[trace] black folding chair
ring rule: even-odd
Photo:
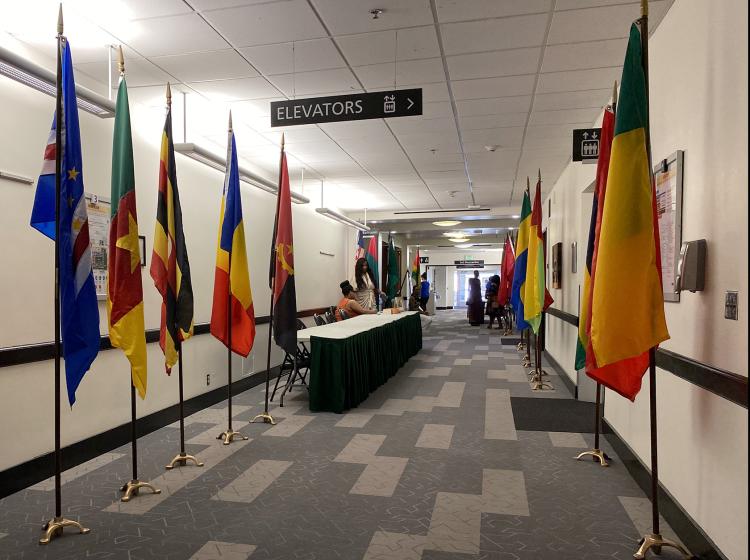
[[[339,313],[343,321],[350,318],[347,312],[343,309],[339,309]]]
[[[327,325],[328,324],[335,323],[336,321],[335,312],[330,309],[328,309],[325,313],[325,317]]]
[[[285,372],[287,376],[286,382],[280,397],[280,406],[283,407],[283,399],[285,394],[295,386],[308,388],[306,381],[312,358],[311,353],[304,342],[298,342],[295,355],[286,352],[280,368],[270,400],[273,401],[280,382]],[[297,330],[303,330],[307,326],[299,319],[297,319]],[[298,379],[300,383],[295,383]]]
[[[318,314],[313,314],[313,319],[316,325],[318,326],[322,326],[326,324],[328,324],[327,323],[323,316],[322,316]]]

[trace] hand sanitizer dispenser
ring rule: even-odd
[[[705,239],[702,239],[683,243],[681,248],[677,275],[675,281],[675,292],[678,293],[684,290],[692,292],[703,291],[705,282],[705,263],[706,259],[707,243]]]

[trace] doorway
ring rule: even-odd
[[[454,274],[454,308],[465,308],[469,293],[469,279],[473,277],[474,269],[457,269]],[[480,284],[482,288],[482,296],[484,296],[485,287],[491,276],[500,274],[499,266],[491,266],[479,270],[479,274]]]

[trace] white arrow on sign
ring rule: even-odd
[[[407,98],[407,100],[409,103],[408,107],[407,105],[407,110],[409,110],[414,104],[414,102],[409,98]]]
[[[587,139],[588,137],[588,133],[586,132],[585,131],[582,135],[584,139]]]

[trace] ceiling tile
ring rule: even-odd
[[[459,121],[462,130],[485,129],[503,127],[516,127],[525,125],[528,113],[507,113],[507,114],[461,117]]]
[[[614,40],[598,41],[560,45],[550,45],[545,49],[542,72],[547,72],[618,66],[623,64],[628,39],[612,39]]]
[[[430,118],[453,116],[453,111],[449,101],[445,101],[441,102],[437,102],[423,103],[423,117]]]
[[[602,110],[598,108],[580,109],[573,109],[546,111],[535,111],[531,113],[529,125],[545,125],[564,124],[586,122],[593,122]]]
[[[278,90],[268,83],[264,78],[257,77],[255,78],[246,78],[226,80],[220,80],[204,82],[194,82],[189,84],[194,89],[208,98],[215,101],[236,101],[254,99],[260,99],[278,96]]]
[[[398,134],[402,133],[419,132],[430,132],[455,131],[455,121],[453,117],[440,117],[431,119],[427,119],[423,117],[415,116],[416,117],[392,118],[387,121],[394,132]]]
[[[451,80],[491,77],[498,76],[530,74],[535,74],[538,67],[541,47],[527,48],[462,55],[448,56],[447,61]]]
[[[615,80],[619,81],[621,74],[621,67],[581,70],[540,74],[537,89],[537,93],[549,93],[611,88]]]
[[[183,14],[192,12],[191,7],[181,0],[160,0],[156,2],[152,0],[127,0],[121,3],[125,5],[132,15],[132,19],[148,18]]]
[[[346,64],[329,38],[293,42],[242,48],[240,50],[252,63],[261,72],[266,75],[289,74],[296,72],[302,72],[345,67]]]
[[[609,102],[612,92],[612,88],[604,89],[591,90],[576,92],[567,92],[543,94],[537,94],[534,98],[534,110],[539,111],[569,109],[577,109],[598,107],[601,108]]]
[[[522,96],[498,98],[480,99],[457,101],[458,114],[462,117],[510,113],[528,112],[531,105],[531,95]]]
[[[198,11],[206,11],[227,8],[252,5],[257,4],[275,2],[287,0],[190,0],[190,4]]]
[[[429,0],[411,0],[407,2],[400,0],[378,0],[377,5],[369,5],[365,2],[348,0],[312,0],[323,20],[333,35],[361,33],[406,27],[413,27],[432,24],[433,20]],[[373,8],[383,9],[383,13],[375,20],[368,12]]]
[[[450,101],[447,85],[445,81],[433,83],[417,84],[409,87],[409,89],[415,88],[415,89],[423,89],[423,103],[441,102]],[[399,89],[406,89],[401,87]]]
[[[131,47],[146,57],[194,52],[226,49],[228,44],[196,13],[175,16],[154,18],[132,22],[126,21],[112,25],[112,32]]]
[[[551,6],[551,0],[437,0],[436,5],[440,22],[450,22],[501,17],[547,12]]]
[[[311,72],[299,72],[295,74],[277,75],[268,78],[286,95],[290,97],[304,95],[349,91],[359,91],[359,85],[351,71],[347,68],[338,68],[340,69],[322,70]]]
[[[126,61],[126,73],[127,83],[129,87],[149,86],[164,84],[173,79],[167,74],[146,59],[142,58],[128,58]],[[108,63],[106,61],[76,64],[75,68],[97,80],[105,84],[108,84]],[[114,63],[111,70],[113,88],[117,87],[119,74]]]
[[[441,27],[446,55],[525,47],[540,46],[543,42],[548,17],[546,14],[498,19],[493,19],[469,22],[444,24]]]
[[[345,139],[351,138],[356,139],[368,139],[372,138],[377,141],[378,138],[393,137],[385,125],[384,121],[379,120],[369,120],[329,123],[321,124],[320,127],[335,140],[339,141]]]
[[[312,9],[305,0],[290,0],[283,2],[277,2],[204,12],[205,17],[236,47],[242,47],[304,40],[325,37],[326,33]]]
[[[525,95],[533,93],[535,76],[531,75],[525,76],[499,77],[494,78],[467,80],[460,80],[452,81],[452,87],[456,100],[477,99]]]
[[[440,52],[434,25],[416,28],[361,34],[340,36],[335,39],[350,65],[355,66],[392,62],[396,54],[396,44],[398,49],[397,60],[406,60],[439,57]]]
[[[441,58],[397,62],[394,75],[394,63],[387,63],[355,67],[354,71],[367,89],[393,87],[395,82],[400,87],[422,83],[438,82],[446,80]]]
[[[523,140],[524,126],[514,127],[490,128],[483,129],[467,130],[462,133],[462,137],[465,143],[480,143],[483,145],[489,145],[498,146],[501,148],[520,147],[521,140]]]
[[[254,77],[259,74],[239,55],[232,49],[225,50],[158,57],[151,58],[153,62],[181,81],[186,82],[249,77]]]

